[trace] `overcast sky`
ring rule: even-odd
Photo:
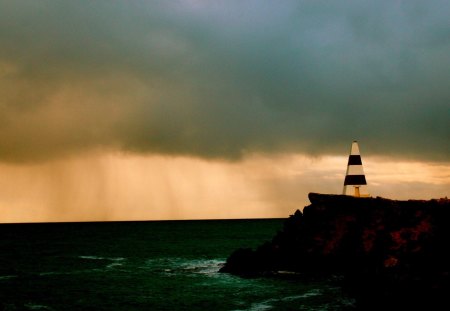
[[[435,162],[446,167],[450,160],[450,1],[417,1],[261,1],[49,1],[0,1],[0,162],[5,165],[28,166],[81,157],[91,152],[112,153],[121,152],[130,156],[166,156],[224,163],[244,163],[253,154],[275,157],[280,154],[299,154],[309,157],[334,157],[346,153],[353,138],[360,141],[366,154],[402,161]]]

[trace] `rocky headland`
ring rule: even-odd
[[[231,254],[221,271],[245,277],[275,276],[295,273],[299,278],[341,276],[342,286],[356,301],[357,308],[364,310],[403,308],[415,309],[424,308],[430,310],[450,306],[450,253],[450,202],[447,198],[436,200],[414,200],[402,201],[379,198],[359,198],[341,195],[330,195],[309,193],[310,205],[304,208],[303,213],[298,210],[285,221],[283,229],[275,235],[271,242],[267,242],[255,250],[242,248]]]

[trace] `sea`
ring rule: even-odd
[[[354,310],[354,301],[346,295],[337,280],[307,280],[291,276],[245,278],[218,272],[230,254],[238,248],[254,248],[270,240],[283,225],[284,219],[253,219],[247,220],[150,221],[132,222],[47,223],[25,224],[0,224],[0,310],[214,310]]]

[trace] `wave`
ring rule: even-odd
[[[283,303],[297,301],[305,300],[309,298],[323,295],[322,289],[312,289],[302,294],[298,295],[288,296],[277,299],[275,298],[268,299],[260,302],[255,302],[251,304],[249,308],[245,309],[238,309],[233,311],[261,311],[275,309],[279,309],[280,305],[283,305]],[[329,305],[325,304],[320,306],[314,307],[316,306],[308,306],[308,310],[315,311],[328,310],[328,306]]]
[[[122,257],[103,257],[97,256],[85,255],[81,255],[77,258],[92,260],[101,260],[118,261],[122,261],[126,259]]]
[[[308,298],[322,295],[323,293],[324,292],[320,289],[313,289],[309,291],[300,295],[290,296],[282,298],[280,299],[283,301],[291,301],[295,300]]]
[[[102,272],[106,270],[116,269],[118,267],[123,265],[127,258],[119,257],[105,257],[89,255],[81,255],[74,258],[78,260],[78,269],[58,271],[48,271],[39,273],[40,276],[65,275],[80,274],[92,272]]]
[[[107,269],[112,269],[121,266],[123,266],[126,259],[123,257],[105,257],[95,256],[87,255],[89,256],[83,255],[82,256],[78,256],[78,258],[90,260],[107,261],[111,262],[104,267]]]
[[[23,304],[26,309],[33,310],[53,310],[53,309],[47,306],[43,305],[30,303]]]
[[[0,276],[0,280],[8,280],[13,278],[17,278],[19,276],[15,275],[7,275],[3,276]]]
[[[208,276],[212,276],[217,275],[220,268],[224,263],[224,259],[192,259],[180,258],[174,257],[176,258],[166,258],[150,259],[146,261],[145,266],[141,267],[142,268],[153,272],[157,272],[167,274],[199,274]]]

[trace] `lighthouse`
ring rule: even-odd
[[[363,168],[359,147],[357,141],[353,141],[351,146],[350,155],[349,154],[347,169],[345,177],[343,190],[343,194],[358,197],[369,197],[368,189],[366,180]]]

